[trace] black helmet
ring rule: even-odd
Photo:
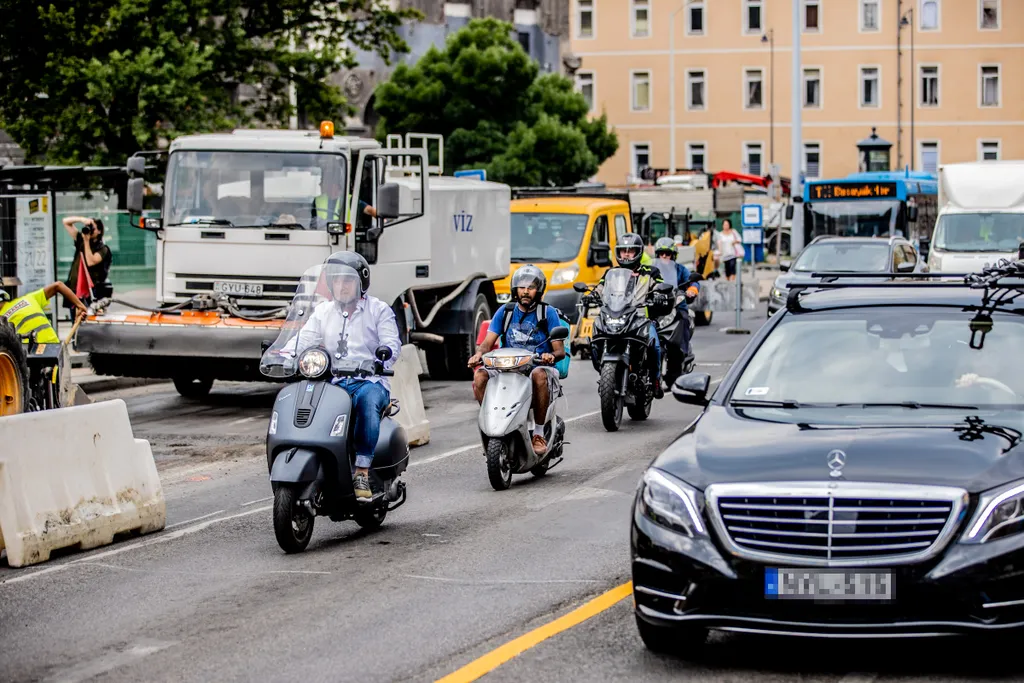
[[[615,249],[615,257],[620,267],[635,270],[639,269],[643,255],[644,246],[642,238],[637,233],[626,233],[620,237]],[[623,257],[623,252],[627,250],[633,250],[636,255],[630,258]]]
[[[537,296],[533,303],[533,307],[542,300],[546,289],[546,278],[543,272],[537,267],[531,264],[526,264],[516,270],[511,279],[510,286],[510,291],[513,297],[516,298],[516,288],[535,286],[537,290]]]
[[[357,253],[350,251],[339,251],[330,255],[324,262],[324,271],[329,286],[333,283],[334,278],[342,274],[351,273],[357,274],[360,280],[361,294],[367,293],[370,286],[370,268],[364,257]]]
[[[678,250],[675,241],[668,237],[664,237],[657,240],[655,244],[655,255],[660,256],[663,254],[668,254],[675,260],[678,255]]]

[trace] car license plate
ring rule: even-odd
[[[765,597],[769,599],[798,599],[832,601],[855,600],[874,600],[887,601],[892,600],[892,586],[891,573],[887,571],[863,572],[849,572],[829,570],[797,569],[785,569],[767,568],[765,574]]]
[[[215,281],[213,286],[214,292],[230,295],[259,297],[263,297],[263,283],[257,283],[232,282],[220,281]]]

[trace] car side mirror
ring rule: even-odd
[[[138,177],[129,179],[127,183],[126,198],[126,207],[130,213],[140,213],[143,211],[144,195],[144,179]]]
[[[575,291],[583,293],[588,291],[589,287],[584,283],[580,282],[575,282],[573,288]]]
[[[909,273],[915,271],[915,264],[910,262],[904,262],[897,265],[896,272],[901,273]]]
[[[789,260],[780,260],[779,265],[780,271],[784,272],[788,272],[792,266],[792,262]]]
[[[563,340],[568,338],[569,334],[569,328],[561,325],[552,330],[550,334],[550,340],[555,341]]]
[[[599,243],[592,244],[590,250],[590,255],[593,265],[604,267],[611,266],[612,264],[610,254],[611,249],[608,243],[601,242]]]
[[[376,212],[379,218],[388,219],[397,219],[400,215],[400,186],[396,183],[385,183],[378,188]]]
[[[382,345],[376,348],[375,354],[376,358],[382,362],[386,362],[392,358],[393,353],[390,347]]]
[[[689,373],[678,378],[674,383],[672,389],[673,396],[680,402],[693,405],[704,406],[708,403],[707,395],[710,387],[710,375],[706,373]]]

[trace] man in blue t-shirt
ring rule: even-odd
[[[491,351],[500,337],[503,347],[520,348],[541,354],[540,361],[546,365],[534,367],[531,375],[534,387],[533,396],[533,409],[535,424],[532,444],[535,452],[540,456],[547,452],[547,444],[543,434],[551,396],[556,395],[559,385],[558,372],[553,366],[566,356],[562,340],[545,341],[546,337],[560,323],[557,310],[550,306],[545,306],[546,312],[545,320],[539,320],[538,311],[546,286],[546,278],[541,270],[535,266],[528,264],[518,268],[511,280],[510,288],[517,302],[512,309],[507,333],[502,334],[506,313],[506,306],[500,307],[491,322],[487,333],[468,363],[471,368],[477,367],[474,377],[474,395],[478,403],[482,403],[487,383],[492,372],[481,366],[483,354]]]

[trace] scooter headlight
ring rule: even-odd
[[[496,355],[498,356],[485,355],[483,358],[484,365],[492,368],[505,370],[518,368],[526,365],[531,359],[532,355],[518,355],[514,356],[506,355]]]
[[[329,366],[330,360],[326,352],[319,348],[314,348],[306,351],[302,354],[299,360],[299,370],[302,375],[311,379],[316,378],[323,374]]]

